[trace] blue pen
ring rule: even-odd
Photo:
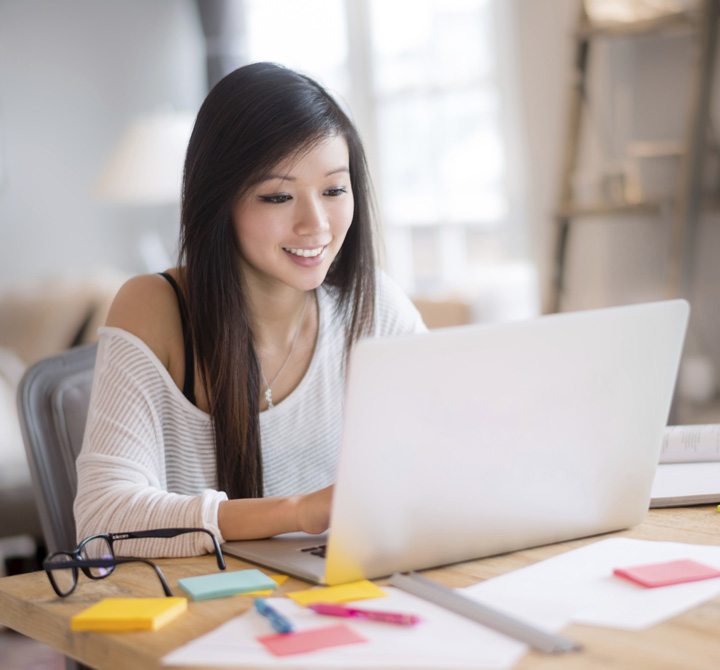
[[[258,612],[263,616],[268,619],[274,630],[279,633],[288,633],[293,632],[293,627],[290,621],[270,606],[266,599],[262,598],[255,598],[255,606]]]

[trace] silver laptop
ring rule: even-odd
[[[339,461],[329,532],[321,536],[290,534],[257,541],[226,542],[222,549],[227,553],[312,582],[334,584],[438,566],[625,528],[639,523],[646,514],[681,355],[689,312],[686,301],[679,300],[547,316],[523,322],[450,328],[415,336],[360,341],[351,356],[346,395],[343,442]]]

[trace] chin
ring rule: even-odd
[[[324,282],[327,276],[327,272],[323,272],[321,276],[316,276],[312,278],[306,278],[301,281],[295,282],[294,281],[293,286],[299,290],[306,291],[311,291],[316,289],[320,287]]]
[[[299,290],[308,291],[315,290],[324,283],[330,268],[331,263],[323,263],[322,265],[315,268],[298,271],[294,271],[288,279],[287,283]]]

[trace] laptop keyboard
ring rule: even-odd
[[[300,551],[305,552],[318,557],[325,558],[326,554],[326,545],[322,544],[324,545],[320,545],[302,548]]]

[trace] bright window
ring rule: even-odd
[[[489,0],[372,0],[370,30],[372,47],[373,97],[377,122],[376,138],[381,182],[389,187],[382,191],[382,208],[388,225],[414,225],[498,223],[508,211],[503,191],[504,152],[501,138],[499,93],[494,78],[494,49]]]
[[[512,201],[509,175],[514,169],[507,139],[514,130],[508,127],[507,103],[500,74],[503,70],[497,42],[499,0],[264,0],[245,0],[247,22],[245,52],[249,61],[272,60],[314,76],[343,102],[363,136],[377,193],[386,246],[388,270],[411,293],[442,295],[468,285],[482,265],[516,260],[524,254],[524,226],[517,202]]]

